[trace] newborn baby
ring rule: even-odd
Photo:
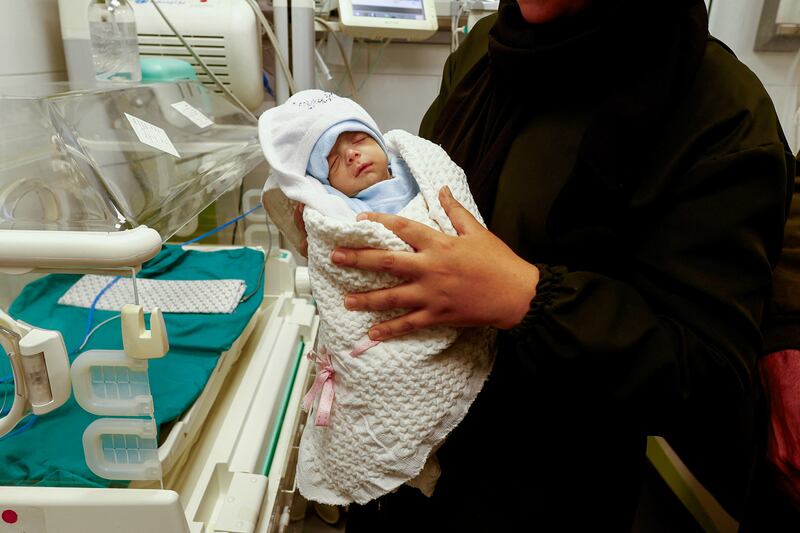
[[[331,194],[339,196],[357,213],[368,211],[397,214],[420,190],[404,162],[396,156],[389,157],[382,136],[364,123],[356,120],[347,120],[334,125],[324,132],[313,148],[308,162],[307,173],[321,182]]]
[[[456,232],[438,200],[438,191],[447,184],[458,201],[481,221],[462,172],[439,146],[398,129],[381,135],[373,119],[354,101],[317,90],[298,92],[285,103],[265,112],[259,120],[259,138],[271,170],[262,201],[274,223],[295,243],[302,239],[292,220],[294,204],[305,204],[303,216],[308,236],[308,261],[312,290],[320,316],[318,343],[312,355],[318,367],[315,383],[306,398],[306,405],[314,407],[301,439],[297,470],[297,486],[307,499],[330,504],[366,503],[408,482],[430,496],[439,473],[434,453],[450,431],[461,421],[483,385],[493,362],[493,333],[487,328],[434,327],[382,342],[370,341],[366,332],[373,325],[396,316],[398,311],[354,311],[344,308],[344,295],[399,285],[404,281],[389,274],[337,266],[329,260],[334,247],[390,249],[413,253],[413,249],[382,225],[368,220],[356,221],[357,212],[378,211],[410,218],[454,236]]]

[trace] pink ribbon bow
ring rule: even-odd
[[[350,353],[351,357],[358,357],[371,348],[381,343],[381,341],[373,341],[367,337],[361,342],[356,345]]]
[[[317,375],[314,383],[303,399],[303,408],[308,413],[315,399],[319,394],[319,400],[315,422],[316,426],[328,426],[330,421],[331,412],[335,395],[334,388],[334,381],[335,371],[332,364],[330,351],[323,347],[319,351],[311,350],[308,354],[308,358],[317,364]]]

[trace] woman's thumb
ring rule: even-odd
[[[448,186],[443,186],[439,192],[439,200],[441,205],[454,227],[458,235],[464,235],[483,228],[479,222],[475,218],[461,203],[456,200]]]

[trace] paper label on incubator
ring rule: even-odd
[[[139,141],[147,145],[165,152],[179,158],[181,157],[173,144],[163,129],[129,114],[125,113],[125,115],[137,136]]]
[[[214,122],[201,112],[186,101],[183,101],[171,104],[173,108],[199,127],[204,128],[214,124]]]

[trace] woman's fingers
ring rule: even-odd
[[[359,214],[357,218],[359,221],[364,220],[368,220],[382,224],[405,242],[417,250],[427,247],[440,233],[421,223],[400,216],[378,213],[369,212]]]
[[[293,220],[298,230],[303,236],[303,238],[299,245],[298,251],[306,258],[308,255],[308,248],[307,233],[304,222],[303,215],[305,204],[297,204],[293,211]]]
[[[455,199],[448,186],[443,186],[439,192],[439,201],[454,227],[458,235],[468,234],[480,230],[485,230],[475,217]]]
[[[419,307],[425,303],[425,299],[423,295],[419,294],[419,289],[407,284],[403,284],[395,287],[362,293],[354,293],[348,294],[345,298],[345,307],[350,310],[359,311],[379,311],[403,308],[408,309]]]
[[[296,226],[299,231],[305,235],[306,233],[305,225],[303,217],[303,213],[305,205],[303,204],[297,204],[294,209],[293,214],[293,219]]]
[[[382,341],[407,334],[413,331],[427,328],[435,324],[432,314],[427,310],[422,309],[409,313],[374,326],[369,330],[368,335],[371,340]]]
[[[378,272],[386,272],[402,278],[410,279],[416,276],[420,269],[420,259],[412,252],[380,250],[376,249],[358,249],[336,248],[331,255],[331,261],[338,266],[343,266]]]

